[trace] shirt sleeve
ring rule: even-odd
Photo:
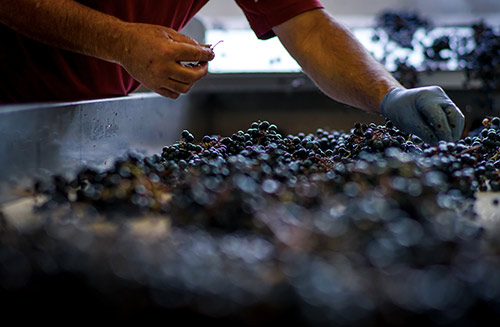
[[[236,0],[237,3],[244,12],[247,19],[251,27],[259,39],[268,39],[275,36],[272,28],[306,11],[318,8],[323,8],[323,6],[319,0]]]

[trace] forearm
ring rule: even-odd
[[[214,54],[211,49],[170,28],[158,25],[125,22],[115,17],[97,11],[71,0],[5,0],[0,3],[0,22],[13,29],[31,38],[55,47],[72,51],[120,64],[129,74],[148,88],[166,97],[175,98],[189,91],[193,84],[208,73],[207,62],[213,59]],[[199,65],[192,67],[184,67],[181,62],[199,62]]]
[[[122,32],[126,24],[115,17],[101,13],[71,0],[13,0],[0,2],[0,22],[5,25],[30,38],[55,47],[76,52],[106,60],[116,62],[120,52],[126,47],[122,43]]]
[[[304,13],[274,28],[275,32],[284,46],[302,67],[304,71],[317,85],[327,95],[340,102],[372,112],[380,112],[380,103],[388,91],[396,87],[402,87],[382,65],[378,63],[349,30],[336,21],[323,10],[313,10]]]

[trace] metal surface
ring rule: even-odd
[[[106,167],[116,158],[131,150],[147,153],[159,153],[163,145],[174,142],[182,129],[190,126],[189,111],[189,97],[182,97],[175,101],[151,94],[138,94],[133,96],[120,98],[70,103],[15,105],[0,105],[0,203],[16,197],[18,190],[32,185],[32,178],[43,178],[53,173],[72,174],[83,165],[98,167]]]

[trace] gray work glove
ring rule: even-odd
[[[437,86],[430,86],[410,89],[395,88],[388,92],[381,102],[381,111],[384,116],[390,120],[400,129],[405,132],[415,134],[431,145],[437,144],[439,140],[452,141],[457,141],[461,136],[464,126],[464,116],[462,113],[441,88]]]

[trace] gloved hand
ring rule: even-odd
[[[464,126],[464,116],[461,112],[440,87],[436,86],[408,89],[395,88],[388,92],[381,102],[381,111],[384,116],[390,120],[400,129],[405,132],[415,134],[420,137],[427,143],[433,145],[437,144],[439,140],[452,141],[457,141],[461,136]]]

